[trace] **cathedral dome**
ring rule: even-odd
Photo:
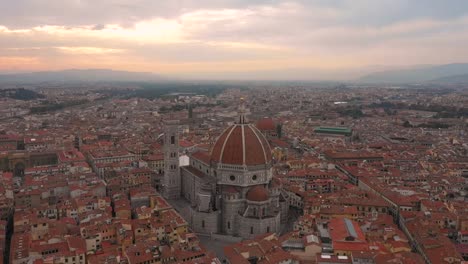
[[[261,132],[255,127],[249,124],[235,124],[224,131],[215,143],[211,152],[211,161],[215,163],[219,163],[233,165],[245,165],[249,166],[270,164],[272,159],[270,146]]]
[[[263,202],[268,200],[269,198],[269,194],[267,190],[263,186],[259,185],[258,185],[256,186],[255,186],[250,189],[249,190],[246,195],[246,199],[250,201],[259,202]]]

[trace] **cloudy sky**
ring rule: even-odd
[[[68,69],[73,68],[104,68],[120,70],[153,72],[168,75],[207,78],[237,78],[259,76],[263,78],[283,76],[304,76],[316,79],[345,78],[368,71],[414,65],[468,62],[468,0],[313,0],[291,1],[255,0],[13,0],[0,0],[0,71],[7,72]]]

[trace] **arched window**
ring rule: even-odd
[[[230,229],[231,228],[230,221],[228,221],[227,224],[227,228]]]
[[[205,222],[206,221],[202,220],[202,228],[205,228]]]

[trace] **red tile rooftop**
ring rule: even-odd
[[[164,159],[164,154],[162,153],[159,153],[150,155],[144,157],[143,159],[147,161],[163,161]]]
[[[35,137],[25,137],[24,139],[24,143],[27,144],[42,144],[46,142],[44,139]]]
[[[356,206],[349,206],[335,205],[331,205],[329,206],[320,208],[320,214],[327,214],[346,215],[353,215],[353,216],[358,214],[358,210]]]
[[[17,134],[0,134],[0,141],[19,140],[23,139],[21,135]]]
[[[468,244],[457,244],[456,247],[457,251],[461,254],[464,255],[468,255]]]
[[[11,247],[10,256],[10,260],[18,260],[22,259],[30,257],[29,256],[29,252],[30,234],[28,233],[14,233],[12,236]]]
[[[188,148],[194,146],[195,144],[189,141],[185,140],[180,140],[179,142],[179,146],[183,148]]]
[[[153,197],[153,198],[156,203],[155,206],[158,209],[169,209],[173,207],[165,200],[165,199],[158,195],[156,196]]]
[[[203,151],[197,151],[191,154],[191,155],[193,158],[203,162],[204,163],[208,165],[210,164],[211,157],[209,152]]]
[[[328,151],[324,151],[324,154],[328,157],[332,159],[383,159],[383,156],[379,154],[367,152],[342,152]]]
[[[272,118],[268,117],[265,117],[257,121],[256,126],[260,131],[276,131],[276,125]]]
[[[252,240],[246,240],[242,242],[224,247],[224,252],[226,256],[231,263],[244,263],[248,264],[249,262],[247,259],[255,257],[258,259],[259,263],[263,263],[267,264],[274,263],[280,263],[284,261],[291,260],[297,260],[290,253],[283,250],[280,246],[280,242],[276,236],[270,233],[262,235]]]
[[[147,186],[146,187],[142,187],[135,189],[131,189],[129,193],[130,197],[130,198],[143,197],[148,197],[152,195],[156,195],[157,193],[155,189],[151,187]]]
[[[276,147],[276,146],[278,147],[285,148],[289,147],[290,144],[283,140],[277,139],[271,139],[271,143],[272,147]]]
[[[334,177],[338,176],[338,172],[333,170],[323,170],[311,168],[307,168],[309,169],[300,169],[292,170],[288,172],[287,177],[305,177],[309,176],[320,177]]]
[[[151,144],[151,148],[154,150],[162,150],[163,146],[160,144],[156,142],[155,142]]]
[[[2,172],[0,175],[2,176],[0,177],[4,179],[2,180],[11,180],[13,177],[13,173],[11,172]]]
[[[119,157],[132,155],[131,153],[125,150],[120,149],[120,150],[105,151],[101,150],[95,150],[90,152],[91,156],[94,158],[105,158],[109,157],[110,158],[115,157]]]
[[[70,149],[72,150],[60,151],[59,150],[58,155],[59,161],[63,162],[80,161],[85,161],[85,158],[83,154],[79,151],[75,149]]]
[[[192,166],[185,166],[184,169],[188,171],[194,175],[199,178],[203,178],[207,175],[204,173]]]
[[[410,252],[400,252],[402,253],[386,254],[378,254],[374,259],[375,262],[381,264],[403,263],[408,264],[424,264],[425,262],[424,260],[419,254]]]
[[[351,243],[358,242],[365,242],[365,236],[360,227],[358,223],[352,220],[345,218],[335,218],[330,220],[329,225],[331,239],[335,242],[340,242],[350,241]],[[353,240],[347,240],[348,237],[353,237]]]
[[[350,257],[344,256],[329,255],[325,254],[318,253],[316,257],[316,262],[326,264],[324,263],[337,264],[345,264],[352,263],[352,259]]]

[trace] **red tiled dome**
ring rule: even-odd
[[[253,126],[249,124],[234,124],[223,132],[216,142],[211,152],[211,162],[235,165],[258,165],[269,164],[271,161],[271,150],[267,141],[261,132]]]
[[[259,120],[258,121],[256,125],[257,128],[262,131],[271,131],[276,129],[276,126],[272,118],[266,117]]]
[[[269,198],[269,194],[267,190],[262,186],[260,185],[256,185],[258,186],[255,186],[250,189],[249,190],[246,195],[246,199],[250,201],[259,202],[267,201]]]

